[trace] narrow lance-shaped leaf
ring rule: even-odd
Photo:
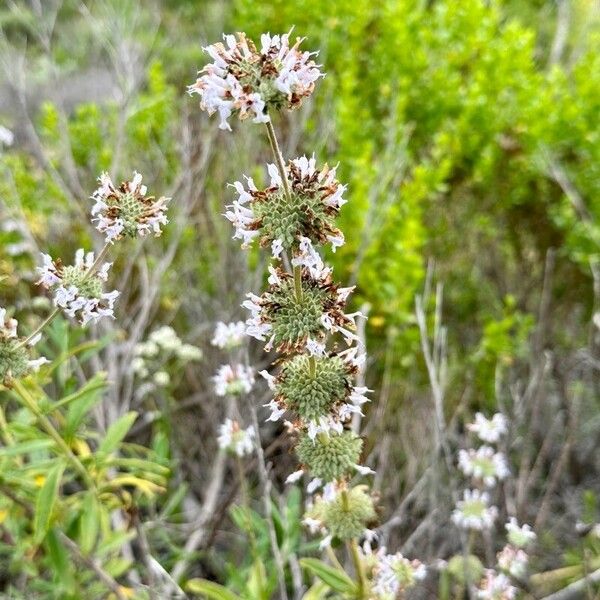
[[[61,479],[65,466],[61,460],[55,467],[51,469],[37,496],[34,523],[34,539],[36,544],[40,543],[46,535],[50,526],[53,509],[56,503]]]

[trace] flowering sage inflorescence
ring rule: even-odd
[[[290,47],[289,34],[278,36],[262,35],[260,49],[241,32],[205,49],[213,61],[200,72],[196,83],[189,87],[190,94],[200,94],[200,108],[211,114],[219,112],[221,129],[232,130],[227,120],[234,113],[242,120],[249,117],[265,126],[275,162],[266,165],[268,186],[258,186],[250,176],[231,184],[237,195],[226,208],[225,217],[234,225],[234,239],[242,240],[242,248],[247,248],[256,240],[259,246],[270,250],[267,287],[260,295],[249,293],[243,306],[250,311],[245,333],[265,343],[265,351],[275,350],[281,354],[276,369],[260,371],[273,393],[268,420],[277,421],[287,416],[286,427],[294,436],[300,468],[288,477],[288,482],[298,481],[305,472],[310,474],[309,494],[320,490],[309,502],[304,522],[312,532],[323,535],[322,547],[336,539],[348,542],[362,597],[389,598],[388,591],[377,594],[373,581],[378,576],[380,590],[396,589],[388,577],[402,557],[394,562],[385,553],[362,555],[357,543],[361,537],[374,538],[369,526],[377,520],[374,500],[367,485],[353,483],[353,477],[374,473],[360,463],[363,441],[350,426],[353,414],[360,413],[369,389],[355,384],[355,378],[366,357],[356,331],[356,319],[363,315],[347,312],[346,306],[354,287],[341,287],[318,251],[319,246],[330,245],[333,251],[344,244],[344,237],[334,221],[345,202],[346,187],[337,180],[336,168],[318,164],[315,157],[302,156],[286,162],[282,156],[272,121],[273,111],[296,108],[310,94],[322,74],[311,58],[315,53],[299,52],[300,38]],[[228,331],[223,330],[214,343],[227,346]],[[422,575],[424,568],[410,580],[410,585]]]

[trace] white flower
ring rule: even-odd
[[[202,359],[203,355],[202,350],[194,345],[188,344],[182,344],[177,351],[177,355],[181,360],[186,362],[193,361],[198,361]]]
[[[105,316],[113,316],[114,302],[119,295],[119,291],[103,292],[102,287],[112,263],[105,263],[99,267],[97,271],[91,272],[94,265],[94,252],[84,253],[83,249],[78,249],[75,256],[75,262],[73,266],[65,266],[59,261],[54,262],[49,255],[43,254],[43,266],[38,268],[40,275],[39,284],[53,292],[53,303],[62,309],[69,317],[75,317],[84,325],[91,321],[96,321]]]
[[[152,332],[149,337],[149,341],[159,346],[164,350],[168,352],[178,352],[183,344],[173,328],[169,326],[163,326]]]
[[[271,400],[270,402],[264,405],[264,406],[269,408],[271,410],[271,414],[269,416],[266,420],[275,422],[279,420],[286,410],[281,408],[275,400]]]
[[[368,475],[373,475],[377,473],[372,469],[367,466],[363,466],[356,464],[355,463],[354,467],[357,472],[361,475],[365,476]]]
[[[239,395],[250,392],[254,383],[254,374],[252,369],[246,365],[236,364],[231,365],[227,364],[220,367],[213,379],[215,387],[215,391],[218,396],[235,395]]]
[[[465,450],[461,449],[459,452],[459,466],[465,475],[480,480],[488,487],[493,487],[497,481],[501,480],[510,474],[507,462],[503,453],[495,452],[492,447],[483,445],[476,450],[472,449]]]
[[[154,357],[158,355],[160,350],[158,346],[155,342],[151,341],[147,341],[136,344],[133,352],[137,355],[147,357]]]
[[[510,581],[506,575],[496,573],[494,570],[488,569],[483,580],[480,584],[477,594],[477,598],[481,600],[511,600],[515,598],[517,590],[511,585]]]
[[[147,377],[149,373],[146,364],[145,360],[140,356],[134,358],[131,363],[131,367],[135,374],[142,378]]]
[[[153,379],[154,383],[161,387],[165,387],[169,385],[170,381],[170,377],[168,373],[164,371],[159,371],[154,374]]]
[[[312,356],[321,357],[325,356],[326,352],[326,348],[325,344],[312,339],[309,337],[306,342],[306,352]]]
[[[299,469],[288,476],[285,481],[286,484],[290,484],[295,483],[301,479],[304,473],[303,469]]]
[[[261,370],[259,373],[267,382],[269,389],[274,390],[276,389],[276,383],[275,385],[276,378],[265,370]]]
[[[536,540],[536,535],[528,524],[526,524],[519,526],[515,518],[511,517],[509,521],[506,523],[505,527],[507,531],[507,538],[512,545],[522,548],[524,548]]]
[[[404,557],[401,553],[391,554],[385,554],[385,549],[382,549],[374,555],[377,561],[373,570],[374,574],[373,591],[380,600],[393,600],[402,592],[413,586],[419,581],[425,578],[426,574],[426,567],[418,560],[410,560]]]
[[[477,434],[482,441],[489,443],[497,443],[502,435],[506,434],[508,425],[506,417],[500,413],[494,414],[492,418],[488,420],[482,413],[478,412],[475,416],[475,422],[473,423],[467,424],[467,429]]]
[[[0,146],[4,146],[8,147],[13,145],[14,141],[14,136],[13,132],[4,126],[0,125]]]
[[[520,578],[524,577],[527,571],[528,561],[528,555],[521,549],[507,544],[497,555],[498,567],[512,576],[516,578]]]
[[[98,179],[100,185],[91,196],[94,204],[91,210],[92,222],[96,223],[97,230],[104,234],[107,242],[113,242],[125,236],[130,237],[142,237],[152,232],[157,237],[162,233],[161,226],[166,225],[168,221],[166,214],[169,198],[162,197],[157,200],[152,196],[146,196],[147,190],[146,186],[142,184],[142,176],[135,171],[133,178],[130,182],[124,182],[117,188],[107,173],[102,173]]]
[[[492,528],[498,512],[497,507],[489,506],[489,498],[486,492],[481,492],[478,490],[465,490],[463,496],[463,500],[459,500],[455,509],[452,514],[452,520],[458,526],[465,529],[473,529],[480,530]]]
[[[340,435],[343,431],[343,427],[342,423],[331,416],[323,416],[317,421],[309,421],[307,424],[307,435],[313,441],[319,433],[324,433],[328,434],[331,430]]]
[[[230,451],[240,457],[252,453],[254,449],[255,432],[252,426],[246,429],[242,429],[237,422],[228,418],[219,428],[218,444],[220,448]]]

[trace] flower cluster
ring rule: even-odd
[[[335,538],[342,540],[348,540],[362,537],[368,529],[369,524],[375,521],[376,515],[373,500],[364,484],[352,487],[348,487],[344,482],[327,484],[322,494],[316,495],[313,504],[309,506],[306,512],[304,523],[314,533],[319,532],[325,536],[320,545],[326,546]]]
[[[76,252],[74,265],[63,265],[60,259],[54,260],[47,254],[42,254],[43,260],[43,266],[38,268],[40,275],[38,284],[52,291],[54,304],[62,309],[68,316],[77,318],[84,325],[91,321],[96,321],[106,316],[113,316],[114,302],[119,295],[119,291],[103,292],[103,285],[107,280],[111,263],[104,263],[96,270],[93,252],[84,253],[84,249],[80,249]]]
[[[492,569],[487,569],[484,578],[480,584],[477,593],[477,598],[481,600],[512,600],[516,597],[517,589],[511,583],[509,578],[505,575],[497,572]]]
[[[470,448],[466,450],[462,448],[459,452],[458,458],[459,466],[465,475],[472,477],[476,480],[481,482],[488,488],[495,486],[498,481],[504,479],[510,473],[506,459],[504,454],[495,451],[492,447],[484,445],[477,449]]]
[[[126,236],[131,238],[142,237],[151,232],[156,236],[161,236],[161,226],[166,225],[168,221],[166,214],[168,198],[162,197],[157,200],[152,196],[146,196],[147,190],[146,186],[142,184],[142,176],[135,171],[132,181],[123,182],[117,189],[107,173],[102,173],[99,179],[100,185],[91,197],[95,203],[91,211],[92,221],[96,223],[97,230],[105,235],[106,242],[112,242]]]
[[[416,559],[411,560],[405,557],[401,553],[391,554],[386,554],[385,548],[380,548],[377,552],[372,555],[374,559],[373,574],[373,584],[372,591],[376,596],[377,600],[394,600],[399,597],[399,594],[403,594],[417,583],[425,578],[427,571],[425,565]],[[367,546],[367,554],[370,549]]]
[[[510,472],[505,455],[494,450],[491,446],[484,445],[477,448],[461,449],[458,454],[458,464],[463,473],[472,479],[472,483],[480,487],[492,488],[500,481],[508,476]],[[463,499],[458,502],[452,516],[453,522],[464,529],[488,529],[492,527],[499,511],[489,504],[489,494],[478,489],[464,490]],[[498,442],[507,429],[506,418],[498,412],[489,421],[482,413],[476,413],[475,422],[467,425],[467,429],[474,432],[482,440],[489,443],[494,443]]]
[[[256,237],[261,247],[270,246],[275,257],[279,256],[283,249],[298,245],[298,235],[307,238],[314,244],[331,244],[334,250],[344,243],[343,233],[333,224],[340,208],[347,201],[342,197],[347,187],[336,180],[336,169],[324,165],[321,170],[317,170],[315,158],[303,156],[290,161],[286,167],[286,172],[291,198],[287,193],[280,175],[275,164],[267,164],[270,186],[259,191],[252,178],[246,177],[246,188],[239,180],[232,184],[238,194],[237,200],[227,207],[226,217],[235,227],[234,239],[243,239],[243,247],[247,247]]]
[[[230,350],[241,346],[246,336],[246,324],[242,321],[228,323],[220,322],[217,323],[213,338],[211,344],[219,348]]]
[[[219,428],[219,432],[218,441],[219,447],[232,453],[240,457],[252,453],[254,448],[255,431],[252,426],[245,429],[241,428],[237,421],[227,419]]]
[[[241,364],[227,364],[221,366],[213,378],[215,389],[215,393],[219,396],[235,396],[250,393],[254,384],[254,372],[252,368]]]
[[[17,379],[26,376],[29,372],[38,370],[40,366],[48,362],[46,358],[42,357],[35,359],[31,359],[29,349],[37,343],[42,336],[39,334],[28,341],[17,336],[18,321],[13,318],[7,318],[7,313],[6,309],[0,307],[0,381],[6,385],[10,384],[11,379]]]
[[[500,413],[495,413],[491,419],[487,419],[482,413],[478,412],[475,416],[475,422],[466,425],[468,430],[475,433],[484,443],[496,444],[507,431],[508,425],[506,417]]]
[[[12,379],[24,376],[46,362],[45,358],[30,360],[27,346],[33,346],[41,337],[41,331],[61,312],[85,325],[105,317],[113,317],[114,304],[120,293],[116,290],[105,292],[104,288],[112,263],[102,261],[111,243],[124,236],[134,237],[144,235],[150,231],[160,235],[160,226],[167,223],[165,214],[167,198],[155,199],[147,196],[141,175],[134,173],[133,181],[124,183],[117,189],[105,172],[99,178],[101,184],[92,197],[95,201],[92,211],[92,222],[96,222],[98,230],[106,235],[106,244],[96,259],[93,252],[85,252],[82,248],[76,251],[74,264],[65,266],[59,258],[55,260],[48,254],[42,254],[43,264],[38,268],[39,276],[38,284],[51,291],[55,308],[29,338],[21,339],[17,337],[15,319],[6,319],[6,309],[0,309],[0,381],[8,382]],[[185,344],[179,351],[183,360],[193,360],[198,358],[198,349]],[[147,371],[142,356],[134,358],[134,369],[139,372]],[[168,375],[164,372],[155,374],[157,384],[166,386]],[[4,231],[13,231],[18,227],[15,222],[3,223]],[[36,298],[33,305],[43,300],[49,304],[47,298]],[[16,246],[11,252],[18,253],[23,250]]]
[[[452,515],[453,522],[458,526],[465,529],[474,529],[478,530],[489,529],[493,526],[499,510],[494,506],[490,506],[488,492],[481,492],[477,489],[471,490],[466,489],[463,493],[463,499],[458,501],[455,509]]]
[[[210,114],[217,112],[220,118],[219,128],[232,131],[227,119],[234,113],[242,120],[251,117],[255,123],[269,122],[269,109],[296,108],[312,93],[316,81],[323,75],[312,59],[313,53],[298,50],[302,41],[299,37],[291,48],[288,34],[270,36],[262,34],[260,50],[242,33],[238,33],[237,38],[233,35],[224,35],[224,43],[217,43],[204,48],[214,62],[208,64],[200,71],[197,81],[188,88],[189,95],[198,94],[201,100],[200,106]]]
[[[355,319],[360,313],[345,314],[344,310],[348,296],[353,288],[341,288],[333,282],[331,269],[322,266],[322,261],[318,267],[302,257],[295,257],[294,262],[298,270],[294,277],[279,267],[270,267],[269,289],[260,296],[249,293],[243,306],[249,310],[252,316],[247,322],[247,334],[263,341],[268,340],[264,350],[269,351],[274,345],[279,352],[285,353],[302,352],[307,350],[311,354],[321,354],[325,352],[322,343],[329,334],[339,332],[349,345],[358,338],[353,331],[356,327]],[[305,238],[301,242],[315,254],[310,242]]]
[[[150,334],[147,340],[136,345],[134,349],[134,358],[132,362],[132,369],[140,379],[145,379],[152,375],[152,380],[156,386],[164,387],[170,384],[170,374],[165,370],[165,365],[170,362],[177,361],[176,364],[180,366],[189,362],[202,360],[203,354],[201,349],[193,345],[185,343],[178,337],[174,329],[169,326],[162,326]]]

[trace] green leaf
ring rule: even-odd
[[[75,587],[73,574],[71,557],[65,547],[60,541],[56,532],[56,528],[51,528],[48,532],[44,541],[45,548],[49,558],[55,578],[55,584],[53,584],[56,592],[68,593],[72,593]],[[59,582],[59,586],[55,585]]]
[[[121,441],[124,439],[137,417],[137,412],[129,412],[120,418],[110,426],[103,440],[100,444],[98,449],[98,453],[109,453],[116,450]]]
[[[300,565],[304,568],[312,573],[333,589],[341,593],[350,594],[356,593],[356,585],[344,571],[329,565],[320,560],[312,558],[305,558],[300,560]]]
[[[39,439],[37,440],[33,440],[16,444],[6,447],[0,448],[0,458],[19,455],[23,455],[28,453],[47,449],[55,445],[54,441],[50,439]]]
[[[34,523],[34,540],[37,545],[43,540],[47,533],[50,525],[53,510],[57,497],[61,479],[65,466],[61,460],[49,473],[37,496]]]
[[[80,547],[83,553],[87,555],[92,551],[96,543],[100,524],[100,508],[95,493],[90,491],[86,493],[81,506],[81,512],[79,524],[80,530]]]
[[[327,596],[329,589],[330,589],[328,585],[322,582],[317,582],[303,595],[302,600],[324,600]]]
[[[213,582],[207,580],[196,578],[198,579],[192,579],[187,582],[185,586],[187,590],[195,594],[202,594],[211,599],[218,600],[242,600],[242,598],[226,589],[225,587]]]

